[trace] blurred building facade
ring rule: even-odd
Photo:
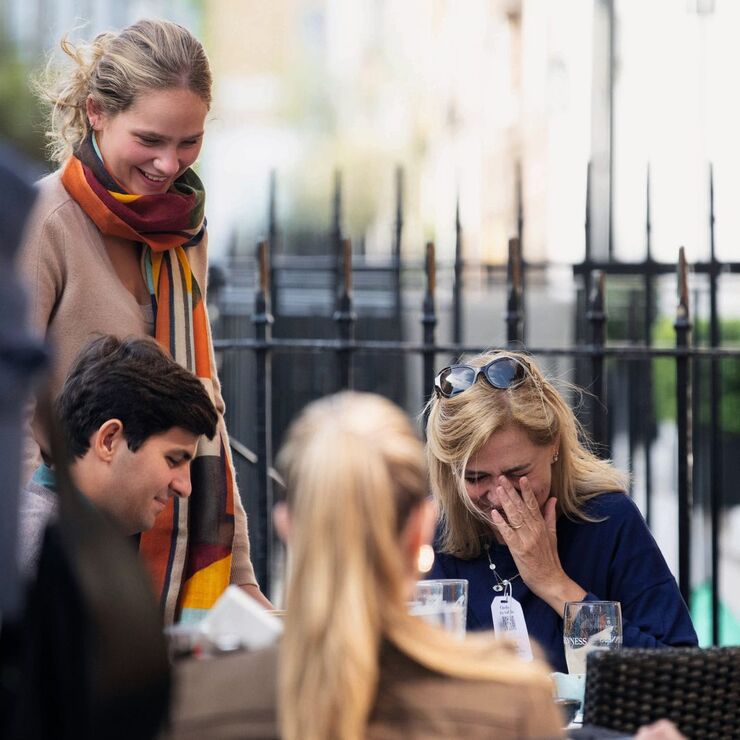
[[[657,257],[672,261],[680,243],[694,259],[706,255],[707,171],[710,160],[715,167],[718,253],[728,255],[740,218],[732,206],[740,149],[734,139],[740,123],[740,104],[732,93],[740,53],[732,35],[740,20],[740,5],[730,0],[572,0],[557,2],[542,0],[298,0],[131,0],[4,0],[0,7],[0,40],[32,67],[40,65],[64,32],[86,37],[144,16],[168,17],[187,25],[203,40],[214,65],[215,100],[200,167],[208,187],[213,252],[222,255],[236,238],[246,248],[264,231],[269,172],[277,171],[281,212],[301,233],[329,223],[329,194],[335,169],[343,170],[348,234],[364,243],[367,253],[387,254],[393,214],[394,168],[404,166],[407,248],[419,254],[426,239],[434,238],[442,255],[451,253],[456,198],[459,194],[468,258],[501,262],[508,238],[516,232],[519,180],[524,217],[525,254],[529,259],[578,260],[583,254],[587,162],[593,161],[592,244],[597,251],[632,260],[644,252],[645,178],[650,163],[653,195],[653,246]]]

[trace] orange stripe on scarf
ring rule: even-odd
[[[84,175],[82,162],[75,157],[70,157],[62,173],[61,180],[66,189],[92,220],[103,234],[109,234],[137,242],[143,241],[141,236],[107,208],[92,190]]]
[[[161,525],[141,536],[139,548],[144,563],[150,574],[157,593],[162,593],[168,565],[168,558],[162,558],[161,553],[169,553],[171,546],[171,531],[176,528],[174,521],[174,498],[170,497],[167,502],[163,511],[157,517],[157,521]]]

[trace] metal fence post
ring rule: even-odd
[[[652,514],[652,438],[655,421],[655,416],[653,394],[653,364],[649,355],[644,362],[644,377],[639,386],[642,396],[641,403],[642,409],[641,420],[643,431],[644,458],[645,472],[645,517],[649,527],[651,523]],[[646,347],[652,347],[652,333],[654,318],[654,279],[653,275],[654,263],[652,255],[651,194],[651,185],[650,166],[648,163],[646,177],[646,219],[645,223],[646,239],[646,254],[644,262],[644,340]]]
[[[353,388],[352,346],[356,317],[352,305],[352,254],[351,243],[349,239],[341,239],[341,268],[342,280],[340,292],[337,301],[337,307],[333,317],[338,326],[338,333],[341,345],[337,352],[338,376],[339,389],[349,389]]]
[[[434,349],[435,339],[435,329],[437,321],[435,304],[436,276],[435,247],[433,242],[427,242],[426,249],[425,271],[426,275],[426,289],[423,301],[422,313],[423,341],[424,346],[423,355],[423,375],[422,380],[423,398],[425,404],[433,391],[435,371],[435,361],[436,357]]]
[[[608,449],[608,435],[606,415],[607,391],[605,372],[605,359],[604,352],[606,332],[605,293],[605,275],[602,270],[593,271],[586,319],[590,325],[592,355],[591,360],[592,388],[594,395],[591,406],[591,431],[593,439],[602,455],[606,454]]]
[[[516,194],[515,198],[516,204],[516,216],[518,249],[520,295],[520,308],[522,316],[519,339],[523,346],[526,342],[526,328],[524,296],[526,295],[527,273],[525,267],[524,251],[525,247],[524,232],[525,223],[524,216],[523,174],[521,161],[519,159],[516,164],[515,175],[515,180]]]
[[[515,237],[508,240],[507,279],[507,309],[505,317],[507,329],[507,342],[509,346],[520,347],[523,343],[523,319],[522,270],[520,246],[519,239]]]
[[[462,344],[463,338],[463,318],[462,313],[463,309],[462,304],[464,273],[462,234],[460,215],[460,199],[458,193],[456,202],[455,223],[455,246],[453,292],[453,330],[452,335],[453,343],[457,345]]]
[[[404,173],[403,168],[399,166],[396,170],[395,177],[396,214],[395,219],[392,263],[394,279],[393,289],[394,293],[394,305],[395,315],[398,323],[399,337],[403,337],[402,309],[403,305],[402,288],[402,247],[403,225],[403,205]]]
[[[259,287],[255,296],[255,313],[253,319],[257,344],[255,351],[256,435],[258,497],[257,502],[258,520],[256,529],[251,530],[255,569],[258,581],[269,596],[271,587],[271,567],[273,552],[273,542],[271,518],[273,501],[272,482],[269,473],[272,461],[272,355],[271,348],[273,316],[270,311],[270,269],[269,244],[262,240],[256,249],[259,267]]]
[[[269,186],[268,213],[268,227],[269,263],[270,285],[270,302],[271,309],[275,314],[279,314],[280,310],[277,300],[277,280],[273,279],[275,275],[275,257],[279,250],[279,238],[277,222],[277,175],[274,169],[270,171]]]
[[[336,170],[334,174],[334,188],[332,208],[331,247],[334,260],[334,293],[335,297],[339,295],[342,289],[342,189],[342,178],[340,170]]]
[[[719,625],[719,586],[720,572],[719,539],[720,516],[723,500],[722,408],[720,403],[721,395],[721,359],[712,355],[710,362],[710,466],[709,472],[711,536],[710,534],[711,569],[712,645],[720,645]],[[710,237],[709,292],[710,302],[710,347],[719,348],[721,344],[721,329],[718,310],[718,285],[720,266],[716,257],[715,242],[714,191],[713,168],[710,163],[709,174],[709,217]]]
[[[677,271],[677,281],[678,303],[674,326],[676,334],[676,388],[678,447],[678,538],[679,588],[686,603],[690,606],[690,573],[691,523],[693,506],[692,483],[692,422],[691,399],[691,359],[689,355],[691,340],[691,326],[688,291],[688,269],[684,248],[680,247]]]

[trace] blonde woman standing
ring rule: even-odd
[[[42,90],[50,109],[49,150],[59,169],[39,183],[39,195],[19,258],[30,296],[30,314],[33,325],[47,339],[54,353],[50,390],[56,396],[74,356],[93,334],[153,335],[178,362],[199,376],[219,411],[219,432],[212,443],[202,439],[192,466],[193,495],[189,502],[174,500],[158,518],[153,530],[141,536],[140,547],[161,597],[163,620],[193,619],[210,607],[229,582],[240,584],[255,598],[269,604],[259,592],[250,560],[246,518],[235,484],[206,308],[207,242],[204,187],[192,168],[201,149],[211,97],[211,72],[203,47],[185,28],[167,21],[144,20],[120,31],[99,34],[90,44],[61,42],[70,66],[52,70]],[[49,449],[39,420],[34,417],[26,455],[27,478]]]
[[[291,569],[286,596],[285,632],[279,649],[206,661],[192,661],[181,666],[173,729],[173,738],[279,737],[289,740],[384,738],[540,738],[560,736],[560,718],[553,703],[551,685],[543,665],[523,663],[486,635],[462,642],[408,614],[406,604],[417,576],[416,565],[420,546],[430,541],[436,512],[427,497],[427,479],[423,448],[405,414],[390,402],[372,394],[343,393],[311,403],[292,425],[277,461],[287,485],[287,500],[274,512],[278,529],[287,539]]]
[[[492,629],[496,597],[509,592],[522,608],[521,631],[543,646],[555,670],[567,672],[563,646],[563,608],[566,601],[613,600],[622,602],[623,644],[627,647],[697,645],[697,637],[676,583],[634,502],[625,493],[626,479],[607,461],[598,459],[588,448],[588,441],[567,402],[527,355],[511,352],[488,352],[442,370],[437,376],[427,424],[427,450],[432,490],[441,512],[432,577],[465,578],[469,581],[468,629]]]

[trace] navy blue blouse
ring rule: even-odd
[[[587,502],[585,509],[589,516],[608,518],[600,522],[575,522],[561,515],[557,523],[558,552],[565,573],[589,593],[584,600],[613,600],[621,602],[623,625],[623,646],[628,647],[697,646],[697,638],[690,617],[675,580],[635,503],[625,493],[605,493]],[[466,578],[469,582],[469,597],[467,618],[467,630],[492,629],[491,603],[493,599],[495,580],[484,550],[479,557],[468,561],[437,551],[433,568],[427,578]],[[512,582],[513,596],[521,603],[530,637],[540,644],[554,670],[567,672],[562,638],[563,618],[529,589],[519,576]],[[501,578],[511,578],[518,572],[508,548],[494,541],[491,545],[490,556]]]

